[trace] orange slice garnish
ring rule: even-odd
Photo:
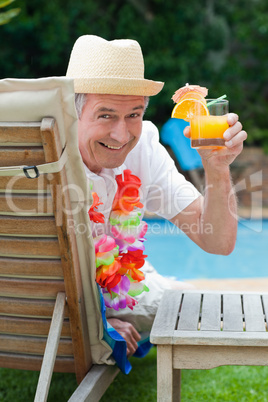
[[[204,116],[208,116],[209,112],[206,106],[206,102],[204,98],[202,100],[200,99],[189,98],[185,97],[185,98],[180,100],[174,107],[172,112],[171,117],[174,118],[182,119],[188,122],[194,117],[198,115]]]

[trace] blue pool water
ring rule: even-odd
[[[173,225],[166,221],[148,219],[148,231],[146,235],[145,250],[149,260],[161,275],[175,277],[179,280],[213,278],[253,278],[268,277],[268,220],[241,220],[238,225],[238,233],[236,246],[234,251],[228,256],[212,255],[205,252],[196,245],[182,232]]]

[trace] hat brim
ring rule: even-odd
[[[74,81],[74,88],[76,93],[89,93],[108,94],[129,95],[148,96],[152,96],[158,94],[164,86],[163,82],[154,81],[145,79],[140,79],[118,78],[114,77],[104,78],[95,77],[97,78],[83,78],[73,77]]]

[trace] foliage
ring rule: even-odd
[[[8,24],[1,27],[1,37],[5,37],[0,50],[0,78],[9,77],[37,78],[42,76],[65,75],[69,57],[74,41],[82,34],[95,34],[110,40],[117,38],[132,38],[138,40],[142,47],[145,59],[145,78],[166,82],[164,88],[158,96],[152,97],[147,113],[147,118],[151,119],[160,127],[170,116],[173,106],[171,98],[176,89],[187,82],[207,86],[210,98],[226,93],[230,102],[230,109],[239,114],[240,118],[249,134],[249,144],[262,145],[268,148],[267,128],[268,124],[268,85],[267,81],[268,55],[266,48],[268,37],[268,2],[264,0],[248,0],[246,6],[243,0],[234,0],[230,3],[223,0],[190,0],[186,3],[167,0],[116,0],[112,2],[89,0],[56,0],[49,2],[42,0],[33,0],[29,1],[17,0],[21,8],[20,16]]]
[[[13,18],[19,14],[20,10],[19,8],[14,8],[7,11],[3,12],[0,13],[0,25],[2,25],[6,24]],[[0,8],[3,8],[7,6],[16,0],[0,0]]]

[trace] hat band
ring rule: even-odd
[[[95,78],[78,78],[74,77],[74,88],[76,93],[92,93],[107,94],[130,95],[151,96],[155,95],[160,92],[163,87],[164,83],[145,79],[119,78],[115,77]]]

